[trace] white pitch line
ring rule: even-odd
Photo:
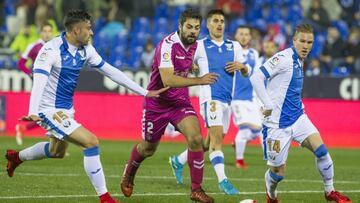
[[[62,198],[77,198],[94,197],[98,197],[95,195],[45,195],[41,195],[37,196],[9,196],[5,197],[0,195],[0,199],[43,199]],[[187,193],[146,193],[138,194],[134,193],[132,196],[134,197],[139,196],[137,197],[144,196],[183,196],[190,195]],[[325,191],[303,191],[299,190],[301,191],[278,191],[278,193],[283,194],[290,193],[294,194],[311,193],[322,193]],[[242,192],[238,195],[262,195],[266,193],[263,191],[259,192],[259,191],[252,192],[248,191],[250,192]],[[351,193],[360,193],[360,190],[342,190],[338,192]],[[210,193],[210,192],[206,194],[217,195],[226,195],[223,193]],[[112,194],[112,196],[120,197],[124,196],[121,194]]]
[[[35,176],[56,177],[69,177],[86,176],[84,172],[84,174],[68,174],[40,173],[28,173],[18,172],[20,173],[16,173],[16,175]],[[287,179],[285,178],[283,182],[300,182],[317,183],[321,183],[324,181],[320,180],[316,180],[296,179]],[[137,179],[174,179],[174,177],[170,176],[136,176]],[[264,180],[265,179],[245,178],[231,178],[232,181],[245,181],[249,182],[256,181],[263,182]],[[334,183],[341,184],[360,184],[360,181],[347,181],[335,180]],[[120,178],[120,175],[106,175],[107,178]],[[205,177],[202,179],[209,180],[218,180],[215,178]],[[189,179],[189,177],[185,177],[185,179]]]

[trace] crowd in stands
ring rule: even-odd
[[[2,49],[10,48],[13,52],[11,62],[6,61],[0,54],[0,69],[6,66],[15,67],[16,61],[28,44],[38,39],[37,28],[45,21],[50,21],[55,27],[55,34],[59,34],[57,27],[62,31],[61,19],[68,10],[76,8],[88,10],[94,16],[94,37],[93,42],[101,56],[115,66],[121,69],[137,70],[144,68],[150,69],[154,48],[161,38],[176,30],[178,25],[177,21],[180,14],[187,6],[198,7],[205,16],[208,9],[214,7],[222,9],[227,15],[226,35],[232,39],[236,28],[240,25],[250,25],[253,29],[253,47],[262,52],[263,41],[274,41],[281,50],[291,45],[291,34],[298,23],[305,22],[312,24],[316,30],[313,50],[305,64],[307,76],[323,76],[327,75],[339,77],[346,76],[350,74],[360,74],[360,21],[359,0],[223,0],[188,0],[184,1],[170,0],[139,1],[125,0],[0,0],[0,45]],[[208,35],[204,20],[202,24],[200,38]]]

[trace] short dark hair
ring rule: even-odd
[[[83,10],[72,10],[68,12],[65,17],[63,23],[64,26],[66,31],[68,31],[72,30],[72,26],[77,23],[82,22],[90,21],[90,23],[92,19],[90,15],[90,14]]]
[[[179,20],[180,25],[182,26],[185,22],[187,19],[188,18],[198,19],[200,22],[201,24],[202,18],[202,17],[199,11],[195,9],[191,8],[189,8],[185,10],[181,13]]]
[[[40,27],[40,31],[41,30],[45,27],[48,26],[52,28],[53,29],[52,23],[51,25],[48,21],[46,21],[42,23]]]
[[[214,15],[221,15],[225,17],[225,13],[220,9],[213,9],[211,10],[207,13],[206,19],[207,18],[208,19],[212,17]]]
[[[294,35],[295,37],[298,33],[302,32],[303,33],[309,33],[314,34],[314,31],[312,26],[308,24],[299,24],[298,26],[297,24]]]

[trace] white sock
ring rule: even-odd
[[[218,178],[218,181],[219,183],[225,179],[227,179],[226,174],[225,176],[224,163],[224,155],[222,151],[218,150],[219,151],[214,151],[209,154],[209,157],[212,164],[214,168]]]
[[[236,136],[235,141],[236,160],[240,160],[244,159],[244,154],[247,142],[248,142],[248,140],[247,138],[251,136],[251,130],[247,128],[245,129],[239,129],[239,130]]]
[[[186,162],[187,164],[188,154],[188,150],[186,150],[179,155],[177,156],[179,157],[177,157],[180,164],[185,165]]]
[[[20,160],[24,161],[31,160],[37,160],[47,158],[51,158],[51,156],[49,152],[49,142],[39,142],[32,146],[24,149],[19,152],[19,156]]]
[[[319,158],[316,157],[316,164],[317,168],[321,175],[322,176],[325,189],[326,192],[329,193],[334,190],[333,181],[334,171],[333,162],[328,152],[327,154]]]
[[[276,173],[271,172],[270,169],[266,171],[265,176],[266,189],[268,194],[271,199],[275,199],[277,196],[277,192],[276,188],[279,181],[280,182],[283,178],[284,177],[274,174]]]
[[[95,190],[98,195],[99,196],[106,193],[107,191],[105,177],[100,159],[99,150],[98,146],[93,147],[85,149],[83,152],[84,152],[84,168]]]

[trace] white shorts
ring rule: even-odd
[[[230,120],[231,113],[229,104],[219,101],[215,100],[211,100],[201,104],[200,111],[201,114],[205,122],[206,127],[217,126],[223,126],[223,133],[226,134],[229,128]]]
[[[260,106],[257,101],[239,100],[233,100],[231,104],[232,114],[233,112],[233,118],[234,124],[238,126],[242,124],[250,124],[252,125],[261,127],[262,125],[263,116],[260,110]]]
[[[56,109],[52,110],[46,111],[38,113],[40,117],[44,120],[37,123],[43,128],[48,131],[47,135],[50,136],[50,135],[55,137],[58,139],[63,140],[72,133],[79,127],[82,125],[75,120],[74,119],[74,112],[73,110],[61,109]]]
[[[263,134],[264,132],[264,149],[265,157],[267,157],[267,163],[268,165],[277,167],[285,164],[287,159],[289,149],[292,141],[296,141],[300,145],[308,136],[315,133],[319,133],[317,129],[309,119],[306,114],[302,114],[295,123],[288,127],[282,129],[278,128],[274,128],[264,127]]]

